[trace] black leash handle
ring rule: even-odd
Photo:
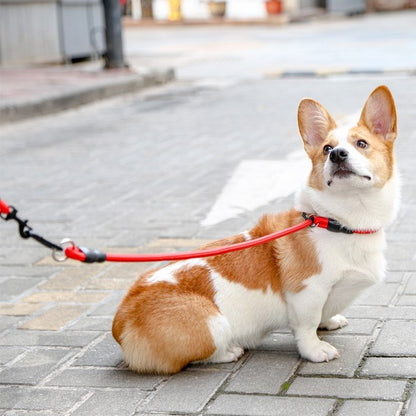
[[[24,220],[18,217],[17,214],[18,212],[16,208],[12,206],[7,206],[9,213],[0,215],[1,218],[6,221],[14,220],[18,223],[19,233],[23,239],[27,239],[32,238],[44,246],[55,251],[63,251],[63,248],[59,245],[55,244],[41,236],[33,232],[33,228],[28,225],[28,220]]]

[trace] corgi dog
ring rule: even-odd
[[[312,99],[302,99],[298,109],[298,123],[305,150],[312,163],[312,168],[308,179],[297,195],[294,208],[282,213],[265,215],[250,231],[209,244],[206,249],[238,243],[293,226],[303,221],[302,213],[334,219],[352,233],[336,233],[317,227],[309,227],[280,239],[244,250],[207,258],[173,262],[164,267],[144,273],[131,287],[119,306],[113,322],[113,335],[123,350],[125,361],[131,369],[141,373],[171,374],[178,372],[191,362],[220,363],[236,361],[244,353],[244,349],[256,346],[268,332],[288,325],[293,332],[300,356],[313,362],[324,362],[340,357],[337,349],[317,336],[318,327],[333,330],[347,325],[347,319],[339,314],[366,288],[382,279],[385,268],[383,252],[385,245],[384,228],[393,220],[398,208],[399,184],[394,159],[393,146],[397,133],[395,104],[388,87],[380,86],[371,93],[364,106],[357,124],[352,126],[339,126],[323,106]]]

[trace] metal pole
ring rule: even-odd
[[[105,18],[106,32],[106,45],[105,64],[105,68],[109,69],[116,68],[122,68],[126,66],[124,60],[122,39],[121,16],[121,8],[119,0],[103,0]]]

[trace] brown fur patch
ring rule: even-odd
[[[259,289],[265,292],[270,288],[273,292],[283,294],[284,291],[300,291],[303,287],[302,281],[322,270],[318,262],[314,245],[308,234],[307,229],[271,242],[244,250],[209,258],[208,263],[213,269],[229,280],[243,285],[249,289]],[[253,239],[299,224],[303,220],[301,214],[293,209],[284,213],[273,215],[265,215],[250,232]],[[233,243],[242,242],[244,238],[239,235],[227,241]],[[209,248],[224,245],[225,239],[209,245]]]
[[[371,171],[377,174],[377,179],[376,187],[382,188],[385,184],[393,175],[394,157],[393,146],[394,142],[385,140],[380,137],[373,134],[364,126],[354,127],[349,131],[348,141],[370,161]],[[356,146],[356,145],[359,140],[365,140],[369,145],[367,149],[362,149]]]
[[[191,361],[208,359],[215,351],[215,345],[210,332],[208,324],[209,318],[218,314],[218,310],[214,303],[206,297],[190,291],[186,291],[176,285],[165,282],[161,282],[150,285],[136,285],[125,298],[119,308],[113,322],[113,334],[125,351],[129,350],[134,352],[131,357],[125,354],[126,361],[132,369],[141,372],[164,373],[174,373],[179,371]],[[136,342],[139,346],[142,338],[147,346],[144,350],[137,350],[134,346],[125,344],[129,342]]]
[[[303,281],[312,276],[321,272],[321,268],[314,244],[310,237],[311,230],[308,228],[274,241],[273,246],[275,261],[277,261],[279,268],[280,286],[282,291],[298,292],[303,289]],[[276,215],[268,215],[263,218],[255,229],[259,235],[265,235],[277,230],[285,229],[298,224],[303,221],[302,214],[294,209],[292,209],[284,213]]]
[[[179,286],[181,290],[187,293],[195,293],[213,301],[215,293],[214,290],[210,275],[210,271],[205,267],[201,266],[194,266],[190,268],[181,269],[176,272],[175,277],[177,278]]]
[[[206,267],[195,266],[181,268],[173,274],[179,283],[175,284],[162,281],[150,284],[146,281],[158,270],[147,272],[134,283],[120,305],[113,322],[113,336],[123,347],[126,361],[132,369],[141,372],[164,373],[174,373],[179,371],[190,362],[209,358],[215,351],[215,347],[208,324],[209,319],[220,313],[213,301],[214,291],[210,278],[210,272]],[[131,343],[138,344],[135,348]]]
[[[233,282],[239,283],[250,289],[260,289],[266,292],[269,287],[275,292],[281,292],[279,272],[274,256],[273,247],[273,243],[269,243],[235,252],[209,258],[207,261],[210,267],[227,279]],[[246,240],[240,235],[233,239],[221,240],[215,243],[209,245],[210,248],[219,247],[228,243],[235,244]],[[253,230],[249,233],[255,238],[261,236],[255,234]]]

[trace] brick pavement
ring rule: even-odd
[[[416,213],[414,164],[416,107],[415,103],[416,77],[405,75],[253,80],[239,83],[190,82],[186,80],[139,94],[132,94],[55,115],[2,126],[0,133],[1,197],[17,206],[38,232],[56,241],[68,235],[81,245],[123,251],[156,251],[187,250],[205,241],[245,230],[263,213],[290,207],[293,197],[277,199],[269,205],[207,229],[200,225],[228,178],[242,159],[281,159],[301,146],[296,127],[296,107],[301,97],[309,95],[324,103],[337,117],[357,111],[370,91],[382,82],[389,85],[397,101],[399,121],[398,157],[403,178],[402,205],[398,220],[388,229],[388,272],[384,283],[370,289],[346,311],[350,324],[339,331],[319,333],[341,351],[340,359],[316,365],[299,359],[291,332],[283,330],[270,334],[256,350],[247,351],[237,363],[203,366],[194,364],[178,375],[167,377],[137,375],[125,369],[119,348],[110,335],[111,321],[120,300],[129,284],[149,265],[118,264],[84,265],[53,262],[43,248],[17,238],[14,224],[0,224],[0,416],[46,415],[61,416],[84,415],[156,416],[169,415],[254,415],[369,416],[416,416],[416,350],[414,340],[416,325],[415,228],[412,219]]]
[[[413,219],[416,207],[413,159],[415,106],[411,106],[416,80],[410,77],[387,80],[396,97],[399,110],[400,132],[398,152],[404,184],[403,203],[399,218],[389,231],[389,270],[385,282],[371,289],[346,311],[351,324],[338,331],[320,334],[340,349],[341,357],[329,363],[313,364],[299,359],[291,333],[286,330],[271,333],[256,350],[248,351],[237,363],[204,366],[192,365],[180,374],[170,377],[136,375],[124,367],[120,350],[110,334],[112,316],[123,294],[136,275],[149,265],[119,264],[85,265],[53,262],[43,248],[19,239],[12,224],[1,224],[0,257],[0,415],[198,415],[280,415],[353,416],[363,413],[380,416],[416,415],[415,383],[416,371],[415,243]],[[324,80],[271,80],[214,90],[197,90],[177,84],[144,94],[128,96],[59,115],[8,126],[0,134],[3,184],[2,197],[15,204],[37,230],[55,239],[68,235],[83,244],[123,251],[153,251],[187,250],[210,239],[246,229],[261,212],[281,209],[290,204],[291,197],[276,201],[254,212],[209,228],[199,226],[238,161],[244,158],[280,158],[299,145],[293,113],[300,94],[305,90],[337,111],[352,111],[361,105],[362,98],[382,80],[369,78],[353,82],[347,79],[329,83]],[[274,147],[274,127],[276,110],[288,115],[278,126],[287,133],[287,140]],[[337,101],[338,94],[348,94],[359,98],[343,104]],[[223,110],[228,110],[229,123],[215,123]],[[276,94],[285,95],[286,114],[276,99]],[[117,134],[112,128],[111,114],[117,114]],[[212,114],[208,110],[215,100],[218,108]],[[253,107],[263,109],[250,117]],[[201,116],[212,130],[206,131]],[[132,116],[145,112],[146,118]],[[164,125],[157,123],[163,113]]]

